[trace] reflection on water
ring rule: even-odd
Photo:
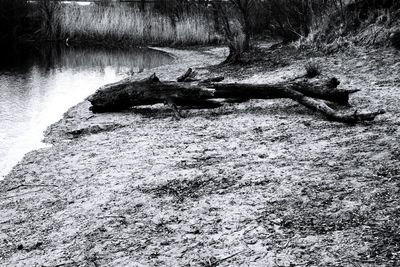
[[[13,48],[1,49],[0,58],[0,179],[11,170],[12,166],[16,164],[26,152],[44,146],[40,141],[43,137],[43,131],[52,123],[56,122],[68,108],[80,102],[102,85],[120,80],[129,74],[170,63],[171,57],[163,53],[147,49],[117,50],[58,48],[35,49],[31,48]]]

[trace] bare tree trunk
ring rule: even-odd
[[[235,7],[237,11],[239,14],[239,20],[240,20],[244,36],[243,48],[243,52],[245,52],[249,50],[250,46],[250,38],[251,32],[250,17],[251,3],[255,3],[253,2],[257,0],[231,0],[231,2]]]
[[[240,36],[237,36],[233,33],[227,12],[224,10],[221,3],[218,3],[218,8],[222,22],[224,32],[226,40],[228,44],[229,50],[229,54],[227,58],[223,63],[223,64],[228,63],[237,63],[240,59],[241,56],[243,52],[242,50],[242,46],[243,46],[240,41]]]
[[[250,49],[251,23],[250,17],[251,3],[255,3],[256,0],[229,0],[229,2],[234,11],[234,12],[231,11],[232,14],[228,14],[229,12],[227,7],[222,6],[222,3],[219,2],[214,5],[218,11],[220,19],[221,19],[223,28],[230,52],[228,58],[222,63],[236,63],[240,61],[242,54]],[[236,20],[232,20],[232,16],[238,20],[240,24],[240,29],[232,29],[231,23]]]
[[[244,18],[243,23],[244,23],[243,27],[244,35],[244,39],[243,50],[244,52],[249,51],[250,47],[251,30],[250,23],[250,19],[248,13],[244,14]]]

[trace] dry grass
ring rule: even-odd
[[[308,78],[313,78],[320,75],[321,73],[321,65],[314,61],[309,61],[305,64],[306,76]]]
[[[149,43],[164,44],[206,44],[215,41],[215,36],[212,23],[207,20],[206,16],[198,12],[184,15],[181,19],[174,24],[169,17],[151,11],[141,12],[139,10],[125,6],[114,6],[110,7],[98,6],[64,6],[60,11],[58,16],[59,20],[61,35],[66,38],[82,40],[110,41],[119,42],[127,42],[137,44]]]

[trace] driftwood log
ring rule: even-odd
[[[310,82],[304,80],[273,84],[261,84],[219,83],[224,77],[218,77],[200,81],[195,78],[196,74],[190,69],[176,81],[161,82],[155,74],[146,79],[138,81],[125,80],[104,86],[87,99],[92,103],[91,112],[116,112],[128,109],[134,106],[147,105],[162,103],[169,105],[177,117],[181,117],[178,107],[188,107],[213,108],[222,105],[224,101],[214,101],[218,99],[227,99],[237,101],[252,99],[265,99],[288,98],[294,100],[312,110],[322,113],[329,120],[351,123],[374,120],[377,115],[384,114],[384,110],[368,113],[339,113],[324,102],[328,101],[341,105],[349,105],[349,96],[359,90],[345,90],[337,88],[339,81],[335,78]]]

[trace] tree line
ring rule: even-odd
[[[151,1],[139,0],[135,2],[127,2],[123,4],[134,6],[144,12],[148,9],[168,16],[173,24],[180,21],[182,17],[192,13],[205,14],[217,32],[221,33],[224,37],[231,50],[231,59],[234,60],[241,53],[249,49],[251,38],[255,36],[268,36],[282,39],[285,42],[290,42],[306,36],[311,32],[327,22],[328,18],[334,16],[337,22],[334,27],[351,20],[352,24],[358,24],[354,17],[355,13],[359,21],[369,16],[369,10],[400,7],[400,1],[396,0],[157,0]],[[45,32],[54,32],[52,21],[54,10],[59,2],[50,0],[38,0],[37,12],[41,18],[37,25],[28,20],[31,16],[29,2],[25,0],[0,0],[0,35],[5,39],[25,34],[30,31],[32,27],[39,27]],[[101,0],[95,3],[101,5],[112,5],[113,1]]]

